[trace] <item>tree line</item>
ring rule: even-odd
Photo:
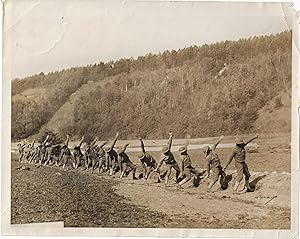
[[[159,138],[166,134],[171,127],[180,137],[184,137],[188,134],[192,136],[205,136],[221,134],[247,133],[251,131],[259,110],[282,90],[291,91],[291,32],[287,31],[275,35],[256,37],[234,41],[226,41],[208,45],[196,46],[154,54],[149,54],[136,58],[124,59],[63,70],[58,72],[42,73],[21,79],[17,79],[12,82],[12,96],[18,95],[28,89],[37,88],[46,88],[46,93],[40,96],[26,99],[18,98],[12,100],[12,136],[14,140],[24,138],[36,134],[69,99],[72,94],[76,92],[76,108],[66,121],[56,126],[56,131],[63,135],[67,133],[77,136],[90,132],[104,138],[109,137],[117,128],[124,137],[133,138],[141,134],[145,137]],[[83,94],[80,88],[88,83],[90,89],[89,94]],[[223,74],[218,74],[224,68]]]

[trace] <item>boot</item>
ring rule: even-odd
[[[165,181],[165,187],[169,186],[168,185],[168,176],[166,176]]]
[[[109,175],[112,176],[113,174],[113,169],[111,167],[109,170]]]
[[[133,180],[137,180],[138,179],[135,175],[136,171],[135,168],[132,172],[132,174]]]
[[[250,187],[249,180],[246,180],[245,183],[244,188],[246,188],[246,191],[253,192],[253,189]]]
[[[185,183],[187,182],[186,178],[185,178],[177,184],[180,186],[181,186]]]

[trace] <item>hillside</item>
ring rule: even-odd
[[[42,73],[23,79],[17,79],[12,82],[12,139],[16,140],[36,134],[42,129],[47,128],[53,129],[62,135],[69,133],[74,139],[84,135],[96,135],[100,138],[106,139],[110,137],[118,130],[124,138],[134,138],[138,135],[149,138],[159,138],[164,137],[169,129],[173,129],[176,133],[176,137],[184,137],[188,135],[195,137],[202,137],[223,134],[229,135],[254,132],[287,132],[290,128],[290,96],[287,92],[291,91],[291,32],[284,32],[275,35],[221,42],[209,45],[197,46],[165,52],[155,55],[150,54],[136,59],[124,59],[114,62],[102,63],[50,73],[46,75]],[[274,121],[278,127],[270,127],[270,118]]]

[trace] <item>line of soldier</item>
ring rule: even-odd
[[[21,143],[17,145],[19,150],[19,162],[24,161],[31,163],[43,165],[51,165],[62,166],[64,169],[69,161],[75,170],[81,167],[85,170],[91,170],[92,174],[98,167],[98,174],[108,172],[111,176],[116,174],[119,170],[120,174],[120,178],[132,172],[132,179],[137,180],[136,173],[137,166],[130,159],[126,152],[129,143],[116,151],[114,148],[119,136],[118,132],[108,148],[104,148],[107,142],[97,145],[97,137],[90,143],[88,143],[84,153],[80,150],[84,141],[84,135],[78,145],[75,144],[73,154],[69,148],[69,134],[64,144],[53,144],[53,139],[49,141],[49,134],[46,138],[39,146],[34,147],[35,139],[31,144]],[[156,175],[158,182],[163,181],[167,187],[172,170],[175,170],[175,180],[179,188],[184,184],[193,179],[194,186],[198,185],[202,178],[200,172],[193,167],[188,151],[188,142],[183,146],[179,148],[180,158],[178,165],[171,150],[173,135],[170,130],[167,145],[162,148],[162,157],[158,163],[150,154],[146,152],[143,140],[139,138],[141,146],[141,151],[138,155],[143,171],[143,179],[147,181],[152,175]],[[237,175],[233,190],[234,193],[243,193],[247,191],[252,191],[249,182],[250,175],[246,161],[246,153],[245,146],[258,137],[257,135],[246,142],[241,138],[236,139],[236,144],[227,162],[226,166],[222,168],[218,154],[216,153],[216,149],[223,137],[222,135],[213,146],[205,146],[203,152],[207,162],[206,177],[209,181],[207,188],[207,192],[211,192],[214,185],[218,182],[218,190],[222,190],[225,177],[225,171],[234,158]],[[245,183],[242,190],[238,190],[240,184],[243,179],[243,175],[245,175]],[[161,165],[164,165],[165,170],[161,170]]]

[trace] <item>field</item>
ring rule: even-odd
[[[190,183],[182,189],[178,189],[173,182],[168,188],[161,184],[155,183],[155,179],[147,183],[141,180],[131,180],[131,175],[121,180],[117,175],[113,178],[106,175],[91,174],[80,170],[76,171],[69,168],[65,172],[60,168],[46,166],[42,167],[37,167],[31,164],[21,164],[16,161],[16,154],[12,153],[12,195],[11,222],[16,224],[23,223],[58,221],[64,221],[66,227],[119,227],[202,228],[247,228],[286,229],[290,228],[291,207],[290,196],[291,169],[290,152],[290,138],[289,134],[261,135],[256,142],[256,147],[250,147],[247,156],[247,160],[251,174],[251,185],[255,187],[255,191],[239,195],[232,194],[231,189],[235,176],[233,164],[228,168],[227,174],[228,190],[207,194],[205,190],[207,181],[203,180],[198,188],[192,188]],[[205,162],[201,149],[189,150],[194,166],[201,172],[205,170]],[[224,165],[230,152],[230,148],[219,148],[217,151],[222,159],[222,165]],[[191,140],[193,144],[202,143],[212,143],[215,139]],[[128,153],[134,162],[137,163],[135,149]],[[225,137],[224,143],[232,142],[232,137]],[[159,154],[158,150],[151,153],[158,160]],[[136,144],[136,141],[132,141],[132,150]],[[174,149],[174,154],[177,160],[178,156]],[[174,144],[179,144],[183,141],[178,141]],[[120,146],[125,142],[119,142]]]

